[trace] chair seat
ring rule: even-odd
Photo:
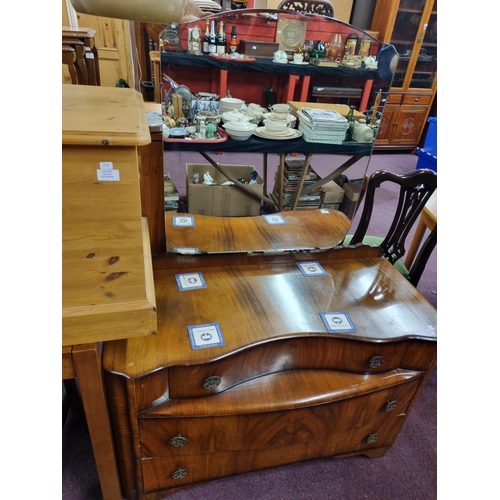
[[[362,243],[376,246],[380,246],[384,239],[385,238],[381,237],[367,235],[363,238]],[[395,262],[394,267],[405,277],[409,275],[409,271],[408,270],[401,259],[399,259]],[[353,235],[347,235],[344,240],[343,245],[349,245]]]

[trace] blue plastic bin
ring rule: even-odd
[[[437,173],[437,156],[433,155],[429,152],[422,148],[417,148],[416,154],[420,157],[417,162],[416,169],[431,169]]]
[[[428,122],[429,124],[425,141],[423,149],[427,152],[436,157],[437,157],[437,117],[429,117]]]

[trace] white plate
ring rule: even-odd
[[[289,129],[283,133],[270,133],[266,131],[265,127],[259,127],[252,133],[255,135],[262,138],[276,140],[286,140],[298,138],[302,136],[302,132],[298,130],[294,129]]]
[[[182,137],[186,135],[187,133],[185,129],[183,128],[173,128],[169,130],[169,136],[172,137]]]
[[[289,61],[285,61],[275,60],[273,58],[272,62],[274,63],[281,64],[287,64],[288,62]]]
[[[309,63],[310,62],[306,62],[304,61],[299,63],[292,61],[287,62],[290,64],[301,65],[308,65]]]

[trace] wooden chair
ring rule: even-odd
[[[359,223],[356,230],[352,236],[348,235],[344,241],[343,245],[355,245],[361,243],[380,246],[384,256],[416,287],[428,260],[437,242],[437,223],[423,244],[410,269],[407,269],[401,259],[405,253],[405,242],[408,235],[427,202],[437,188],[437,175],[434,171],[427,169],[418,169],[402,175],[395,174],[384,170],[378,170],[370,176],[365,193],[365,199]],[[399,195],[396,210],[386,237],[371,236],[367,234],[374,206],[376,191],[384,182],[391,182],[399,185]]]
[[[290,10],[303,13],[308,13],[317,14],[329,17],[334,17],[334,8],[332,3],[328,0],[282,0],[276,9],[281,10]]]

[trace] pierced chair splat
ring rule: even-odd
[[[348,235],[344,241],[344,245],[354,245],[362,243],[379,246],[384,256],[416,287],[429,257],[437,242],[437,225],[425,241],[410,269],[407,269],[401,259],[405,254],[405,241],[423,209],[437,187],[437,175],[434,171],[427,169],[420,169],[401,175],[396,174],[383,170],[379,170],[373,173],[368,180],[363,207],[359,223],[353,235]],[[391,182],[399,185],[399,195],[391,225],[385,237],[367,235],[368,228],[371,220],[375,203],[375,195],[377,190],[384,182]]]

